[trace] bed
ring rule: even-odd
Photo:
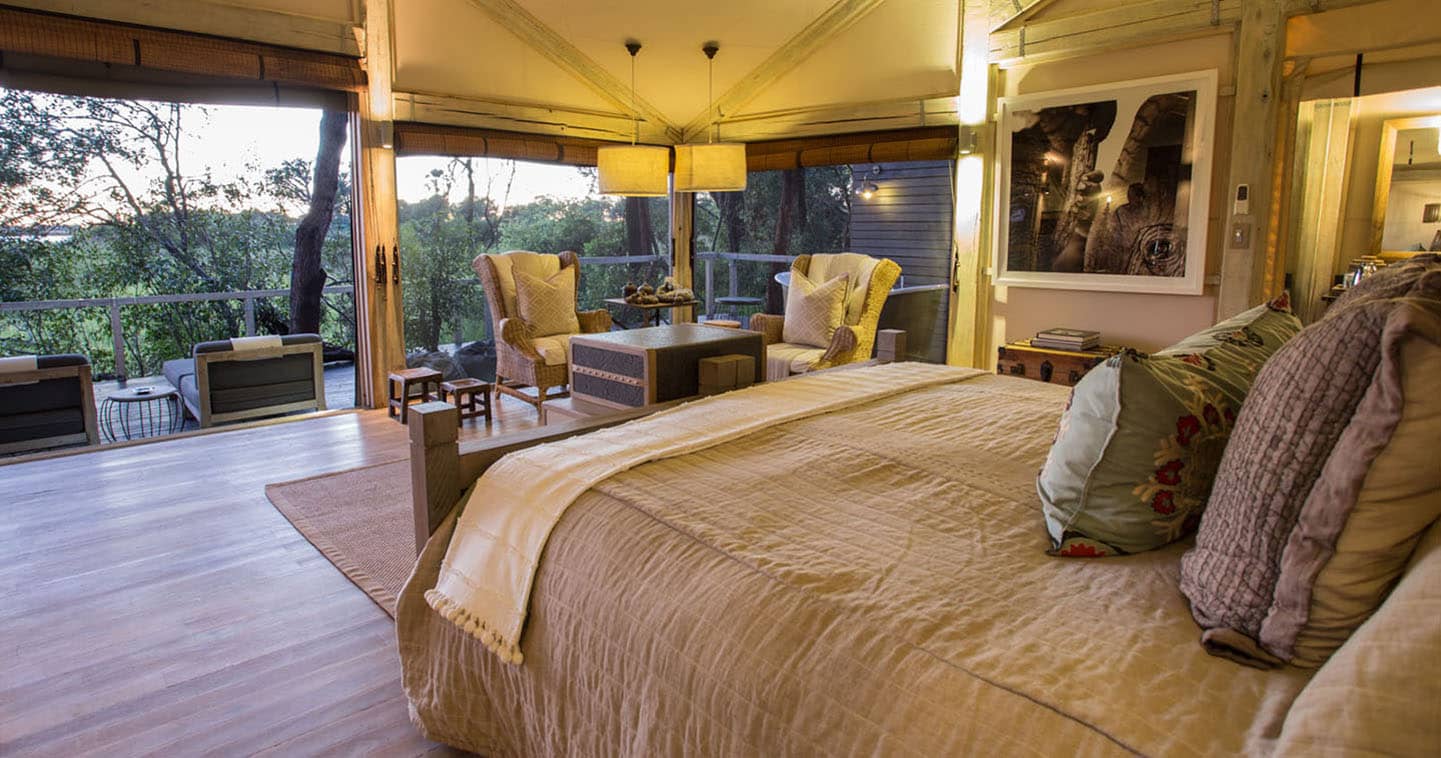
[[[953,368],[953,379],[765,428],[721,444],[635,466],[589,488],[559,517],[535,575],[520,665],[506,663],[427,604],[455,529],[457,496],[481,471],[509,451],[568,437],[591,427],[558,427],[464,452],[455,447],[454,419],[440,406],[421,406],[411,427],[420,557],[398,603],[397,637],[412,720],[431,739],[487,755],[1137,754],[1178,755],[1294,753],[1373,729],[1380,719],[1359,706],[1341,719],[1338,703],[1354,696],[1359,670],[1370,687],[1392,675],[1375,661],[1405,623],[1380,613],[1321,671],[1251,669],[1204,653],[1178,582],[1182,543],[1140,555],[1091,561],[1050,558],[1034,485],[1068,395],[1065,387]],[[1413,569],[1394,593],[1434,611],[1441,550],[1428,549]],[[871,366],[848,372],[870,385],[885,385],[899,367]],[[669,411],[634,423],[663,424]],[[619,416],[591,425],[597,428],[631,420]],[[1435,654],[1434,633],[1421,645]]]

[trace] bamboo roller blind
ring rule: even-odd
[[[233,78],[356,92],[366,85],[366,77],[357,59],[333,54],[305,51],[262,44],[0,7],[0,51],[81,61],[134,66],[160,71]]]
[[[958,137],[955,127],[946,126],[747,143],[747,164],[750,171],[774,170],[826,165],[951,159],[956,156]],[[597,148],[610,143],[592,140],[407,122],[396,124],[395,134],[397,155],[433,155],[489,157],[594,166]]]
[[[587,166],[596,166],[596,149],[610,143],[594,140],[462,127],[445,126],[411,122],[398,122],[395,126],[395,147],[398,155],[438,155],[464,157],[490,157]]]
[[[828,165],[953,159],[957,156],[958,134],[955,126],[941,126],[756,142],[747,144],[747,164],[750,171],[776,170]]]

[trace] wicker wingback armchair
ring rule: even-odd
[[[533,331],[521,318],[517,307],[514,272],[521,271],[542,278],[548,277],[565,268],[580,265],[577,254],[568,250],[557,255],[518,251],[497,254],[481,254],[471,263],[482,283],[495,332],[497,358],[495,387],[497,395],[508,394],[534,406],[543,424],[545,420],[544,401],[569,396],[569,334],[535,337]],[[599,309],[591,311],[576,311],[581,334],[610,331],[611,319],[608,311]],[[535,396],[521,390],[526,387],[535,388]]]
[[[758,314],[751,317],[750,328],[764,334],[767,347],[767,379],[772,381],[792,375],[871,359],[881,311],[892,287],[900,275],[900,266],[889,259],[877,259],[853,253],[841,253],[830,255],[801,255],[794,260],[791,267],[793,277],[797,274],[810,276],[813,269],[822,279],[842,273],[851,274],[852,290],[848,292],[845,323],[836,329],[829,346],[822,348],[784,343],[784,315]]]

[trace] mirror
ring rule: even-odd
[[[1383,125],[1373,217],[1372,250],[1385,259],[1398,259],[1426,251],[1441,252],[1441,151],[1437,147],[1441,140],[1441,115],[1389,120]]]

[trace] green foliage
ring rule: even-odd
[[[849,223],[852,194],[852,168],[846,165],[803,168],[803,189],[800,204],[787,241],[776,240],[781,204],[783,171],[750,172],[745,191],[718,198],[710,192],[696,195],[694,248],[698,252],[710,251],[773,254],[781,247],[790,255],[847,251],[850,245]],[[738,295],[763,298],[776,268],[773,264],[742,261],[736,265]],[[732,235],[724,222],[721,206],[725,201],[739,204],[739,234]],[[729,292],[729,266],[715,265],[716,290]]]
[[[210,109],[191,105],[54,96],[0,89],[0,259],[0,296],[9,301],[103,298],[288,288],[296,225],[308,199],[310,161],[297,158],[267,171],[253,165],[242,180],[217,181],[205,167],[181,169],[180,158],[194,136],[192,126],[209,118]],[[121,312],[129,375],[157,374],[164,360],[187,355],[193,343],[245,334],[244,308],[241,300],[124,306]],[[90,357],[98,375],[107,375],[115,366],[108,311],[105,306],[10,313],[0,316],[0,353],[82,352]],[[352,281],[349,202],[338,209],[322,250],[329,285]],[[330,296],[322,337],[332,345],[354,345],[354,298]],[[288,295],[255,302],[258,333],[284,333],[288,317]],[[349,196],[348,181],[342,176],[342,194]]]

